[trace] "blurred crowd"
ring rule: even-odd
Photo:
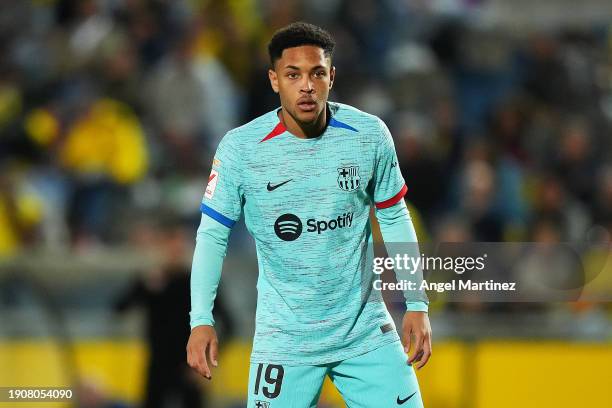
[[[334,62],[338,73],[331,99],[358,107],[385,119],[393,134],[414,215],[420,220],[422,240],[527,241],[547,240],[560,241],[609,240],[612,222],[612,26],[597,25],[541,30],[495,29],[459,14],[432,12],[426,2],[393,0],[276,1],[266,0],[197,1],[193,0],[35,0],[3,3],[0,18],[0,258],[34,246],[80,249],[126,243],[133,224],[163,214],[195,228],[199,219],[198,208],[215,146],[226,131],[276,107],[280,103],[268,84],[266,44],[275,29],[299,19],[319,24],[331,31],[338,42]],[[466,10],[481,3],[464,1]]]

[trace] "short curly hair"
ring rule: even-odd
[[[282,28],[275,32],[268,45],[268,49],[271,66],[274,67],[274,63],[281,58],[282,54],[285,49],[305,45],[312,45],[317,46],[323,49],[326,56],[331,57],[335,47],[335,42],[331,35],[325,30],[315,25],[303,22],[294,22]]]

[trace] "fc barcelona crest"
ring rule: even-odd
[[[345,191],[353,191],[359,188],[360,184],[359,167],[357,166],[349,166],[343,167],[337,169],[339,174],[337,179],[339,188]]]

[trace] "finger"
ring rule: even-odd
[[[199,373],[198,364],[196,356],[191,347],[190,346],[187,350],[187,360],[188,364],[192,369],[194,371],[198,373]]]
[[[209,380],[212,378],[210,371],[210,370],[206,361],[203,357],[198,364],[197,366],[197,370],[200,375],[205,378]]]
[[[423,350],[423,354],[418,365],[415,368],[420,369],[427,364],[432,353],[431,346],[431,341],[429,340],[424,342]]]
[[[209,358],[213,366],[216,367],[218,366],[218,360],[217,362],[218,352],[218,344],[217,340],[212,340],[210,344],[209,345]]]
[[[187,357],[186,355],[187,363],[190,366],[188,367],[194,368],[193,360],[191,351],[189,347],[187,347],[186,351]]]
[[[409,353],[408,354],[408,364],[412,364],[416,359],[420,350],[422,349],[422,336],[416,333],[413,334],[414,338],[412,340],[412,345]]]
[[[198,350],[197,351],[198,371],[199,371],[201,375],[208,379],[212,378],[211,377],[211,373],[208,364],[206,360],[206,350],[208,346],[208,343],[204,343],[204,347]]]
[[[415,345],[414,350],[412,356],[409,355],[409,357],[408,364],[412,364],[414,361],[418,361],[418,357],[419,358],[422,356],[423,348],[423,343],[424,337],[421,335],[416,335],[415,338],[414,347]]]
[[[411,365],[417,362],[421,361],[422,358],[424,354],[424,351],[422,350],[418,350],[415,356],[413,356],[414,359],[410,362],[410,366]]]
[[[207,377],[207,374],[203,364],[201,362],[201,355],[204,353],[200,353],[197,347],[190,343],[189,343],[187,347],[187,361],[189,366],[200,376]],[[205,342],[202,348],[204,352],[206,343]]]
[[[405,353],[409,353],[411,346],[411,340],[412,334],[410,329],[405,329],[404,332],[403,340],[404,350]]]
[[[201,371],[201,369],[197,360],[197,358],[193,352],[189,350],[188,355],[188,363],[192,370],[198,374],[203,376],[203,374]]]

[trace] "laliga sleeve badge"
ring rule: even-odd
[[[212,199],[218,182],[219,174],[217,170],[214,169],[213,168],[209,177],[207,186],[205,192],[205,198]]]

